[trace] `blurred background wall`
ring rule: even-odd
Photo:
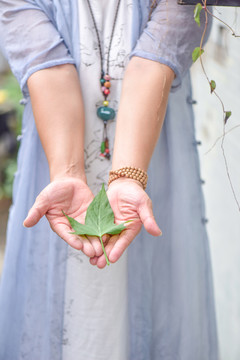
[[[199,147],[201,163],[202,178],[206,181],[203,187],[205,195],[206,209],[208,220],[207,228],[209,233],[213,270],[217,317],[221,360],[240,360],[240,212],[235,200],[231,189],[223,156],[220,139],[209,153],[208,151],[223,133],[223,118],[221,106],[216,96],[210,94],[208,83],[203,74],[199,60],[192,67],[193,96],[197,103],[194,107],[195,112],[197,136],[202,143]],[[234,38],[224,24],[214,20],[212,31],[203,56],[203,62],[210,80],[216,80],[216,90],[222,99],[226,110],[231,110],[232,114],[226,126],[226,135],[223,143],[229,173],[238,202],[240,203],[240,38]],[[235,29],[237,34],[240,35],[240,8],[215,8],[214,14],[222,19]]]
[[[207,227],[209,235],[212,259],[220,351],[220,360],[240,360],[240,212],[232,193],[222,152],[220,138],[223,133],[223,119],[221,105],[215,96],[210,94],[209,87],[198,60],[192,68],[193,97],[197,102],[194,106],[196,122],[197,139],[203,143],[199,147],[202,177],[205,182],[203,186],[206,203],[206,209],[208,220]],[[220,22],[214,21],[211,35],[203,56],[203,61],[210,80],[214,79],[217,85],[216,89],[223,101],[226,110],[231,110],[232,114],[226,126],[226,135],[224,141],[224,145],[229,173],[238,202],[240,202],[240,86],[240,38],[234,38],[229,30]],[[0,53],[0,127],[2,131],[0,138],[0,273],[2,264],[5,241],[5,234],[8,209],[11,202],[11,185],[16,166],[17,137],[20,133],[21,115],[22,109],[19,103],[21,96],[18,85],[12,75],[8,71],[8,65]],[[215,14],[223,19],[240,34],[240,11],[235,8],[215,8]]]

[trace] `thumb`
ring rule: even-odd
[[[140,207],[138,212],[141,220],[147,232],[154,236],[161,236],[162,234],[162,232],[158,226],[154,217],[152,207],[152,201],[149,199],[151,198],[147,198]]]
[[[29,211],[27,216],[23,223],[24,226],[27,227],[31,227],[37,224],[42,217],[47,213],[49,207],[49,203],[46,196],[45,197],[44,193],[40,193],[36,199],[35,202],[32,207]]]

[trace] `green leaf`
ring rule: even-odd
[[[226,124],[228,119],[229,119],[232,114],[232,112],[230,111],[226,111],[225,114],[224,123]]]
[[[200,25],[200,15],[202,8],[202,7],[201,3],[197,3],[194,10],[194,17],[195,21],[198,25],[199,27]]]
[[[211,80],[210,82],[211,94],[216,88],[216,82],[213,80]]]
[[[200,56],[201,56],[204,51],[204,50],[199,47],[197,47],[193,50],[192,55],[192,59],[194,63]]]
[[[114,222],[114,214],[111,207],[103,184],[99,193],[95,197],[89,206],[87,210],[85,220],[85,224],[80,224],[79,222],[65,214],[63,211],[63,213],[67,218],[71,226],[74,231],[74,234],[78,235],[95,236],[99,237],[101,242],[105,257],[108,265],[109,263],[104,247],[102,240],[102,236],[105,234],[115,235],[121,233],[125,228],[125,223],[129,222],[129,221],[116,225]]]

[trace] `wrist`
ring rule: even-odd
[[[108,184],[108,188],[113,188],[111,187],[118,186],[120,184],[125,185],[130,184],[134,184],[142,188],[140,189],[143,189],[143,186],[140,181],[133,179],[122,177],[120,178],[119,178],[115,180]]]
[[[68,178],[75,178],[81,180],[85,183],[87,183],[84,167],[85,166],[76,163],[72,163],[64,166],[58,166],[55,164],[54,166],[50,166],[50,178],[51,182],[55,180],[58,180]]]

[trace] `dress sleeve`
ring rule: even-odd
[[[28,92],[26,84],[28,77],[33,73],[44,68],[67,63],[75,63],[67,48],[62,38],[53,23],[42,9],[37,5],[36,1],[28,0],[1,0],[0,9],[0,46],[10,65],[12,71],[18,80],[24,95]]]
[[[199,28],[194,19],[194,6],[186,6],[178,5],[176,0],[160,0],[157,6],[154,10],[151,17],[139,38],[137,43],[130,56],[137,56],[159,62],[169,66],[175,73],[175,78],[172,87],[172,91],[180,86],[182,79],[192,64],[192,52],[195,47],[199,46],[205,23],[205,18],[203,10],[201,16],[201,25]],[[210,28],[210,23],[206,31],[205,42],[209,34]]]

